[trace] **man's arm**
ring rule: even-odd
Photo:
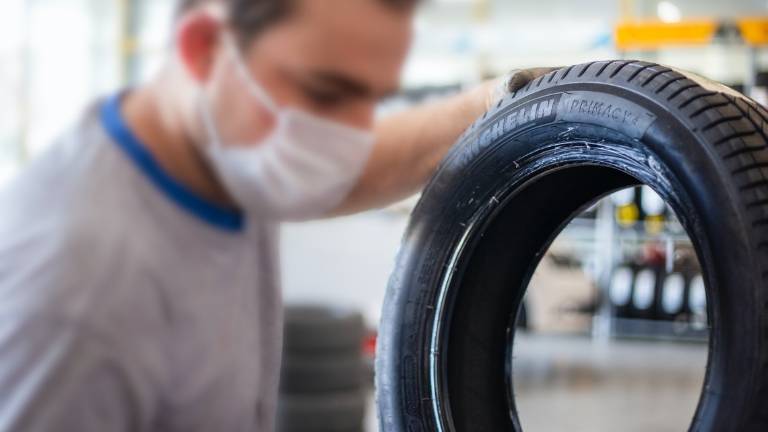
[[[388,117],[379,121],[375,128],[377,142],[370,160],[360,180],[348,198],[332,215],[337,216],[383,207],[405,198],[419,191],[433,174],[448,151],[464,131],[479,117],[506,94],[524,87],[529,82],[556,69],[548,68],[537,68],[517,71],[502,79],[487,82],[473,89],[442,101],[411,109]]]

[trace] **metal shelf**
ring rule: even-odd
[[[684,341],[697,342],[707,342],[709,337],[709,329],[705,326],[693,324],[688,322],[656,321],[636,319],[614,318],[612,321],[612,336],[620,338]]]

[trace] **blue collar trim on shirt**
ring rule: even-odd
[[[134,134],[126,123],[122,115],[120,106],[122,95],[118,94],[109,98],[101,107],[101,121],[108,134],[137,166],[152,182],[160,191],[184,210],[198,218],[216,227],[227,231],[238,232],[244,229],[244,218],[240,212],[220,207],[198,196],[166,173],[143,144]]]

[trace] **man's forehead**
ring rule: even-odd
[[[401,69],[410,46],[411,30],[411,15],[386,6],[381,0],[301,0],[293,15],[275,29],[277,43],[271,44],[269,35],[265,35],[264,48],[272,51],[274,55],[284,57],[286,61],[302,68],[307,73],[311,73],[315,79],[356,91],[364,89],[377,96],[392,92],[396,89]],[[331,7],[335,3],[347,5],[347,8]]]
[[[403,46],[407,45],[411,32],[412,14],[390,7],[383,0],[300,0],[288,20],[293,22],[297,27],[308,32],[315,32],[312,36],[330,44],[334,43],[341,48],[367,44],[374,45],[385,51],[402,51]]]

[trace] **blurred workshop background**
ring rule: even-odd
[[[526,313],[515,355],[516,393],[524,427],[532,431],[685,431],[698,399],[707,359],[706,295],[692,245],[670,209],[651,189],[643,188],[615,194],[578,217],[560,236],[536,272],[526,302]],[[381,114],[445,95],[516,68],[565,65],[603,59],[632,58],[654,61],[692,71],[729,85],[765,104],[768,98],[768,0],[539,0],[430,0],[416,18],[416,41],[404,74],[402,93],[381,105]],[[80,114],[92,99],[143,80],[152,74],[167,54],[173,0],[2,0],[0,14],[0,183],[8,180]],[[372,356],[376,327],[389,276],[415,198],[392,207],[348,218],[285,226],[283,234],[283,273],[286,302],[293,304],[320,304],[360,311],[367,325],[367,355]],[[377,430],[369,408],[368,430]]]

